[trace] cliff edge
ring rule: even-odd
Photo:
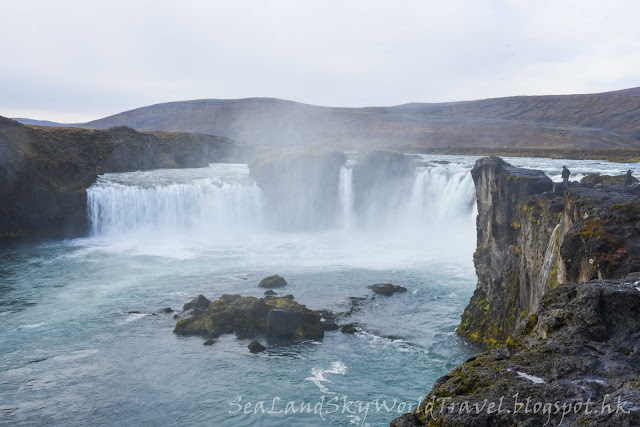
[[[573,183],[566,192],[554,185],[542,172],[516,168],[496,157],[478,159],[472,171],[477,190],[478,212],[477,222],[478,246],[474,259],[479,284],[462,317],[458,333],[469,340],[494,349],[478,355],[439,379],[418,410],[392,421],[392,426],[435,425],[439,426],[640,425],[640,291],[640,188],[617,184],[601,185]]]

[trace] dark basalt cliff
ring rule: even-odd
[[[514,168],[499,158],[485,158],[478,161],[471,172],[475,183],[478,203],[477,230],[477,249],[474,255],[474,262],[478,278],[478,286],[462,318],[462,322],[458,330],[461,335],[472,341],[479,341],[491,345],[506,341],[521,312],[530,312],[541,296],[537,286],[543,278],[539,277],[545,249],[556,220],[554,213],[558,211],[558,204],[550,201],[546,209],[553,218],[529,218],[531,213],[524,203],[532,196],[553,190],[553,183],[543,172]],[[538,201],[543,204],[549,199],[545,198]]]
[[[498,158],[485,158],[477,161],[472,173],[476,185],[478,205],[478,248],[474,257],[479,284],[463,316],[457,333],[473,342],[495,349],[478,355],[438,380],[421,406],[415,411],[393,421],[394,426],[434,425],[441,426],[476,426],[555,425],[640,425],[640,387],[640,293],[636,287],[640,269],[640,188],[620,185],[580,185],[574,182],[565,193],[540,172],[514,168]]]
[[[86,210],[86,188],[93,184],[98,174],[108,172],[118,172],[159,168],[200,167],[215,161],[224,161],[235,155],[236,147],[232,140],[215,136],[178,133],[140,133],[126,127],[118,127],[100,131],[71,128],[28,127],[12,120],[0,117],[0,239],[49,235],[56,236],[71,236],[84,233],[87,229]]]

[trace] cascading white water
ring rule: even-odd
[[[561,224],[557,224],[550,236],[545,253],[545,255],[538,282],[538,287],[541,295],[543,294],[550,277],[551,270],[553,265],[556,260],[556,255],[557,245],[556,238],[560,225]]]
[[[352,168],[348,166],[344,166],[340,168],[339,189],[338,193],[339,201],[338,224],[345,229],[351,229],[353,225],[353,201]]]
[[[94,235],[122,234],[137,231],[147,231],[156,233],[177,232],[191,232],[207,235],[265,229],[263,196],[261,190],[249,178],[246,165],[224,165],[214,164],[208,168],[198,169],[164,170],[104,175],[88,191],[88,212]],[[390,232],[415,229],[435,224],[444,225],[460,220],[470,224],[475,207],[475,195],[473,183],[468,167],[441,165],[417,169],[409,193],[399,199],[399,203],[388,204],[384,212],[367,212],[367,221],[377,214],[382,220],[372,223],[359,218],[354,209],[354,195],[351,164],[341,168],[339,180],[336,228],[350,230],[363,227],[370,231],[373,223],[376,230]],[[383,206],[387,200],[379,200]]]
[[[474,214],[475,200],[475,189],[473,181],[468,169],[438,167],[422,168],[417,171],[407,211],[411,215],[416,217],[410,219],[417,222],[432,221],[441,221],[447,219],[469,218],[470,214]]]
[[[262,195],[255,183],[234,181],[223,176],[203,177],[193,179],[188,175],[194,170],[186,170],[187,177],[179,170],[174,170],[175,178],[169,181],[161,179],[159,184],[151,185],[148,181],[153,181],[152,173],[111,174],[100,178],[97,183],[88,189],[88,213],[94,235],[116,234],[142,230],[157,231],[192,231],[210,233],[225,233],[240,229],[262,227]],[[166,178],[170,171],[166,170],[161,173]],[[239,164],[236,169],[241,170],[247,168]]]

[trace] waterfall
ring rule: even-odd
[[[422,220],[438,221],[462,218],[475,217],[475,187],[469,169],[459,169],[440,167],[426,168],[417,171],[407,211],[411,215],[418,215],[410,220],[418,222]]]
[[[344,165],[340,170],[339,189],[338,193],[339,201],[338,224],[345,229],[351,229],[353,222],[353,195],[352,168]]]
[[[149,186],[136,172],[128,174],[108,174],[87,190],[88,202],[88,214],[94,235],[116,234],[142,230],[158,232],[191,231],[206,233],[226,233],[247,228],[253,228],[262,226],[262,199],[261,192],[255,184],[229,181],[212,177],[189,179],[185,182],[175,178],[172,183],[157,183]],[[181,171],[174,171],[178,179]],[[150,178],[148,171],[143,178]],[[123,176],[125,183],[121,183]]]
[[[270,226],[264,216],[266,206],[261,190],[249,177],[247,165],[223,165],[213,164],[210,168],[166,170],[105,174],[88,191],[88,214],[94,235],[112,235],[143,231],[156,234],[179,233],[193,233],[204,237],[216,235],[269,230]],[[390,193],[371,194],[376,206],[383,206],[382,210],[369,209],[364,214],[355,212],[354,203],[354,190],[351,164],[341,167],[337,192],[335,229],[346,231],[361,229],[373,233],[381,232],[423,238],[415,231],[426,226],[434,228],[433,236],[450,226],[455,229],[462,222],[471,229],[474,225],[475,205],[475,190],[469,169],[458,165],[441,165],[417,168],[410,186],[399,188],[406,194],[397,194],[395,200],[387,199]]]
[[[546,250],[536,289],[534,291],[534,300],[531,306],[534,307],[543,295],[546,289],[550,276],[551,270],[556,260],[556,251],[557,249],[556,236],[558,232],[560,224],[556,225],[556,226],[551,234]]]

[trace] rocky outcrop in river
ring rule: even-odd
[[[86,232],[88,226],[86,216],[86,189],[95,182],[97,175],[106,172],[118,172],[162,168],[200,167],[212,162],[230,160],[236,153],[236,146],[231,140],[217,136],[179,133],[141,133],[126,127],[118,127],[101,131],[73,128],[29,127],[0,116],[0,239],[46,235],[65,236],[77,235]]]
[[[295,301],[291,298],[270,296],[259,298],[226,294],[214,301],[210,301],[202,295],[184,305],[185,312],[175,326],[174,333],[181,335],[194,335],[212,338],[225,334],[235,333],[239,337],[249,337],[264,336],[277,338],[318,339],[325,335],[320,313],[311,310]]]
[[[515,168],[498,158],[485,158],[477,161],[472,173],[476,185],[478,206],[478,248],[474,256],[479,285],[462,316],[458,333],[472,342],[495,349],[478,355],[438,380],[421,406],[415,411],[393,421],[392,426],[436,425],[441,426],[586,425],[640,425],[640,339],[638,279],[640,266],[640,188],[620,185],[573,185],[563,194],[541,172]]]

